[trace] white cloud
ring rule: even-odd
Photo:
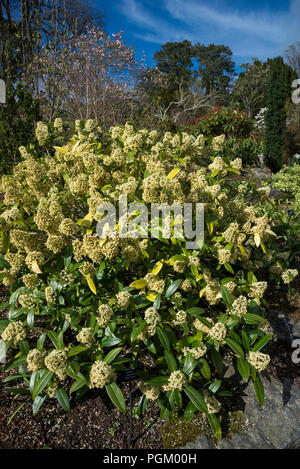
[[[228,45],[232,50],[235,57],[251,57],[255,56],[264,59],[282,54],[283,50],[290,44],[299,40],[300,20],[300,0],[291,0],[289,11],[274,11],[258,9],[246,12],[231,8],[228,0],[228,7],[224,4],[218,8],[214,8],[209,2],[193,0],[164,0],[159,2],[160,8],[164,10],[164,20],[161,11],[156,16],[151,10],[147,3],[135,0],[120,0],[119,11],[132,23],[138,28],[133,34],[138,38],[148,42],[159,44],[169,41],[180,41],[184,39],[207,44],[211,42]],[[152,8],[155,5],[151,1]]]

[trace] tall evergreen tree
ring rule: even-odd
[[[286,103],[291,95],[291,83],[295,76],[294,72],[289,66],[285,65],[282,57],[278,57],[267,62],[270,64],[270,72],[266,95],[266,101],[267,109],[265,119],[266,128],[264,146],[264,151],[266,162],[270,169],[275,172],[280,170],[282,166],[285,142],[286,126]]]

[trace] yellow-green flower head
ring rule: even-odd
[[[224,134],[221,135],[213,138],[212,142],[212,146],[215,151],[218,151],[223,149],[225,142],[226,138]]]
[[[65,350],[53,350],[46,356],[45,360],[45,364],[48,369],[54,373],[58,378],[58,379],[62,381],[66,379],[67,375],[66,373],[67,365],[67,354]]]
[[[49,235],[47,239],[46,245],[48,249],[56,254],[62,251],[65,245],[65,241],[63,237],[62,236],[54,235]]]
[[[234,159],[236,160],[231,161],[231,164],[230,162],[231,167],[238,170],[242,170],[243,168],[242,159],[238,158]]]
[[[127,309],[130,305],[131,300],[132,296],[129,292],[125,291],[121,291],[123,292],[119,292],[116,296],[116,305],[121,309]]]
[[[187,263],[183,261],[178,260],[174,262],[173,268],[175,272],[182,273],[185,271],[187,264]]]
[[[84,276],[90,275],[92,276],[94,275],[96,270],[93,264],[85,260],[79,268],[80,273]]]
[[[288,269],[283,272],[281,277],[284,283],[287,284],[291,283],[294,280],[298,274],[298,270],[296,269]]]
[[[26,257],[25,262],[28,267],[28,268],[32,270],[34,262],[35,264],[36,262],[38,266],[41,266],[43,264],[44,260],[44,256],[42,252],[36,251],[32,251],[28,253]]]
[[[75,235],[78,229],[78,227],[74,221],[72,219],[68,218],[64,218],[61,222],[59,226],[59,233],[65,236],[71,236]]]
[[[176,316],[175,320],[172,321],[172,324],[176,326],[185,324],[187,319],[187,315],[185,311],[183,310],[181,310],[176,312]]]
[[[185,279],[181,284],[180,286],[180,290],[185,291],[183,292],[188,292],[192,290],[193,286],[191,281],[189,279]]]
[[[26,292],[22,292],[18,297],[18,301],[23,308],[29,309],[34,308],[36,304],[36,300],[34,294],[32,293]]]
[[[217,322],[210,330],[209,329],[208,335],[213,339],[217,341],[222,343],[224,340],[226,336],[227,332],[226,326],[222,323]]]
[[[142,393],[143,394],[144,394],[148,401],[149,400],[154,401],[158,399],[160,395],[160,390],[159,386],[152,385],[141,382],[137,384]]]
[[[248,299],[244,296],[241,295],[233,302],[231,310],[230,309],[229,314],[235,315],[239,317],[240,318],[244,316],[247,313],[248,309]]]
[[[45,288],[45,297],[48,304],[54,303],[56,299],[56,295],[54,289],[50,286],[49,286]]]
[[[56,399],[56,390],[58,389],[59,385],[59,381],[55,379],[46,389],[45,387],[45,392],[50,399]]]
[[[105,257],[111,260],[115,258],[118,255],[120,246],[119,240],[116,238],[112,238],[110,239],[109,239],[103,244],[102,249],[102,253],[104,256]]]
[[[77,341],[84,345],[89,346],[90,346],[93,344],[94,340],[94,333],[92,329],[90,328],[82,328],[82,330],[78,333],[76,337]]]
[[[110,320],[113,314],[112,308],[108,305],[106,304],[102,304],[101,306],[100,304],[98,311],[98,315],[96,319],[99,326],[101,327],[105,327]]]
[[[246,357],[248,362],[258,371],[260,372],[264,370],[268,365],[270,361],[270,357],[268,354],[260,353],[262,352],[257,352],[249,351]]]
[[[38,276],[35,274],[27,274],[22,277],[23,282],[27,288],[33,290],[38,286],[39,282]]]
[[[11,342],[12,347],[17,347],[18,343],[26,339],[26,332],[21,321],[16,321],[18,322],[12,322],[8,324],[8,325],[2,333],[1,336],[2,340],[6,342]]]
[[[253,282],[250,287],[250,291],[248,294],[249,298],[256,298],[260,299],[264,296],[265,290],[266,290],[268,285],[267,282]]]
[[[33,349],[29,351],[29,352],[26,359],[27,361],[27,366],[28,370],[33,372],[43,368],[45,367],[45,359],[47,352],[43,351],[39,351],[38,349]]]
[[[25,256],[21,254],[15,253],[8,253],[5,255],[5,259],[11,266],[11,272],[12,274],[16,274],[20,271],[23,266],[25,262]]]
[[[206,354],[207,350],[206,344],[202,343],[200,345],[194,348],[186,347],[183,348],[183,352],[184,356],[186,356],[190,353],[195,359],[198,359],[202,357]]]
[[[44,146],[48,141],[49,139],[49,135],[48,126],[42,122],[38,122],[37,124],[35,133],[40,146]]]
[[[182,391],[182,390],[187,384],[187,379],[185,375],[179,370],[172,372],[168,380],[168,383],[162,387],[165,392],[176,390]]]
[[[158,277],[151,273],[147,273],[149,274],[146,274],[145,279],[147,281],[147,285],[148,289],[155,292],[159,294],[162,294],[164,290],[165,282],[164,280],[159,280]]]
[[[108,364],[107,363],[100,360],[96,360],[98,361],[94,362],[91,368],[90,375],[89,387],[92,388],[97,388],[102,389],[105,385],[110,383],[113,381],[115,381],[116,377],[115,373],[112,367]]]
[[[58,133],[62,133],[63,131],[63,122],[61,118],[56,118],[54,122],[54,128]]]
[[[154,307],[149,307],[145,312],[145,320],[148,326],[147,330],[148,330],[149,335],[151,336],[155,335],[157,326],[161,319],[160,315]]]

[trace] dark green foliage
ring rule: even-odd
[[[181,42],[168,42],[162,45],[161,49],[154,54],[154,58],[157,62],[157,66],[159,70],[167,75],[170,81],[170,87],[178,88],[178,84],[181,83],[186,88],[191,83],[192,75],[191,69],[193,64],[191,59],[193,55],[192,45],[190,41],[185,40]]]
[[[229,47],[222,45],[209,44],[208,46],[197,44],[194,47],[194,56],[197,60],[199,69],[198,69],[203,89],[205,89],[207,94],[213,89],[223,93],[229,92],[231,78],[235,75],[234,70],[234,63],[231,58],[232,56],[232,52]]]
[[[236,158],[241,158],[243,162],[243,166],[257,166],[259,163],[259,156],[263,151],[263,144],[258,140],[254,138],[241,138],[237,139],[231,137],[226,140],[224,147],[218,156],[229,157],[232,161]]]
[[[283,156],[285,143],[286,125],[286,104],[291,95],[291,83],[295,76],[293,70],[288,66],[284,64],[282,57],[278,57],[269,61],[270,65],[270,73],[267,91],[267,110],[265,118],[266,131],[265,135],[264,150],[265,157],[267,164],[272,171],[276,172],[281,169],[283,162]]]
[[[248,138],[253,128],[253,121],[249,119],[245,113],[225,108],[217,107],[210,112],[210,113],[191,122],[184,130],[192,133],[196,136],[202,134],[208,137],[215,137],[224,134],[228,137],[243,138]]]
[[[11,171],[11,167],[19,160],[20,154],[18,149],[21,145],[25,146],[34,141],[35,137],[35,132],[34,130],[35,124],[39,118],[39,101],[33,98],[29,90],[25,89],[19,82],[15,90],[8,91],[7,100],[6,104],[0,106],[0,173],[7,173]]]

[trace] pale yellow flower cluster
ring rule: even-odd
[[[268,285],[267,282],[253,282],[250,287],[250,291],[248,294],[249,298],[254,298],[261,299],[263,296],[266,290]]]
[[[16,321],[18,322],[10,322],[6,328],[4,330],[1,335],[2,340],[6,342],[11,342],[12,347],[17,347],[18,343],[26,339],[26,332],[21,321]]]
[[[236,160],[231,161],[230,165],[231,167],[240,171],[243,169],[242,159],[238,158],[234,159]]]
[[[297,276],[298,274],[298,270],[296,269],[287,269],[282,273],[281,277],[284,283],[287,284],[291,283]]]
[[[170,376],[167,384],[162,386],[163,391],[167,392],[170,391],[177,390],[182,391],[185,386],[187,386],[187,379],[185,375],[179,370],[175,371],[173,371]]]
[[[15,253],[8,253],[5,255],[5,259],[11,266],[11,274],[14,275],[18,273],[21,269],[23,266],[25,262],[25,256],[21,254]]]
[[[227,249],[223,248],[222,248],[217,251],[218,260],[219,264],[223,265],[229,262],[231,258],[231,251]]]
[[[257,352],[249,351],[246,357],[248,362],[258,371],[260,372],[264,370],[268,365],[270,361],[270,357],[268,354],[260,353],[262,352]]]
[[[247,313],[248,309],[248,299],[244,296],[241,295],[233,302],[231,310],[230,309],[229,314],[235,315],[240,318],[241,318]]]
[[[145,320],[148,326],[147,329],[148,333],[150,336],[154,336],[156,332],[157,324],[160,322],[161,318],[159,314],[155,308],[153,307],[149,307],[145,312]]]
[[[66,373],[67,365],[67,352],[64,350],[53,350],[47,355],[45,359],[45,363],[46,367],[56,375],[58,379],[62,381],[66,379],[67,375]]]
[[[56,295],[54,290],[53,287],[49,286],[45,288],[45,295],[46,301],[49,305],[50,304],[54,303],[56,299]]]
[[[187,266],[187,264],[186,262],[177,260],[177,261],[174,262],[173,268],[175,272],[182,273],[184,272]]]
[[[38,141],[41,146],[44,146],[47,142],[49,139],[49,135],[48,126],[42,122],[38,122],[36,128],[36,136]]]
[[[45,387],[45,392],[50,399],[55,399],[56,397],[56,390],[57,390],[59,386],[59,382],[58,380],[54,380],[46,389]]]
[[[222,323],[217,322],[210,330],[209,329],[208,335],[213,339],[219,342],[223,343],[224,340],[226,336],[227,332],[226,326]]]
[[[94,341],[94,333],[92,329],[90,328],[82,328],[80,332],[78,333],[76,337],[77,341],[84,345],[88,347],[92,345]]]
[[[62,235],[70,237],[75,235],[78,229],[78,227],[72,219],[68,218],[64,218],[61,222],[59,226],[59,231]]]
[[[213,138],[212,142],[212,146],[215,151],[219,151],[223,149],[225,143],[226,137],[224,134],[221,135]]]
[[[183,281],[180,286],[180,290],[185,291],[183,292],[188,292],[192,290],[193,288],[192,282],[188,279],[187,279],[183,280]]]
[[[26,359],[27,361],[27,366],[28,370],[33,372],[45,367],[45,359],[47,352],[38,350],[39,349],[33,349],[29,351],[29,352]]]
[[[63,122],[61,118],[56,118],[54,121],[54,128],[60,135],[63,131]]]
[[[207,350],[206,344],[202,343],[200,345],[194,348],[185,347],[183,348],[183,352],[184,356],[187,356],[189,352],[195,359],[198,359],[202,357],[206,354]]]
[[[126,309],[129,307],[131,300],[132,296],[129,292],[125,291],[121,291],[123,292],[119,292],[116,296],[116,305],[121,309]]]
[[[160,387],[158,386],[148,384],[141,382],[137,384],[140,390],[145,396],[147,399],[148,400],[153,401],[158,399],[160,395]]]
[[[34,290],[37,286],[39,284],[39,280],[37,275],[35,274],[27,274],[22,277],[23,282],[28,289]]]
[[[101,306],[100,304],[98,311],[98,315],[96,319],[99,326],[101,327],[105,327],[110,320],[113,314],[112,308],[108,305],[106,304],[102,304]]]
[[[172,324],[176,326],[178,325],[182,325],[186,323],[187,314],[186,313],[184,310],[180,310],[176,312],[176,315],[175,320],[172,321]]]
[[[89,380],[89,388],[97,388],[102,389],[105,385],[110,383],[116,379],[115,373],[113,369],[110,365],[103,361],[98,360],[93,363],[90,371]]]
[[[148,273],[145,277],[146,283],[147,281],[147,286],[149,290],[162,294],[164,290],[165,282],[164,280],[160,280],[158,277],[151,273]]]
[[[22,292],[18,297],[18,301],[23,308],[29,309],[34,308],[36,304],[36,300],[34,294],[27,292]]]

